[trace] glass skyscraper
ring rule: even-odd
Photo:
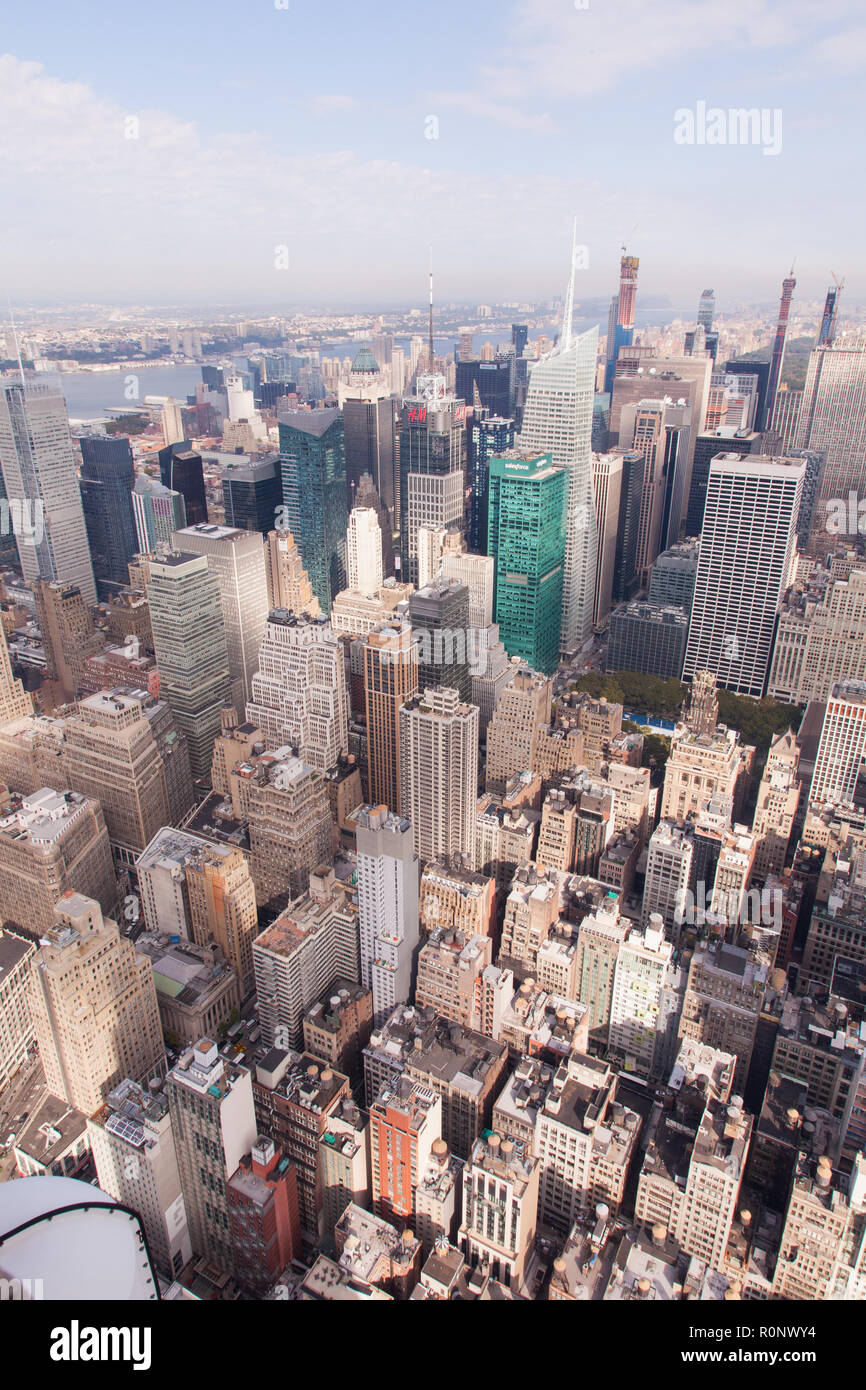
[[[346,534],[348,515],[344,438],[342,413],[336,409],[319,409],[294,413],[290,422],[279,422],[280,466],[285,527],[292,531],[314,592],[324,613],[329,613],[334,598],[346,585]]]
[[[104,598],[129,583],[128,562],[138,549],[132,495],[135,484],[134,462],[128,438],[82,437],[81,452],[80,491],[94,575],[100,597]]]
[[[500,628],[500,637],[509,655],[524,658],[534,669],[549,674],[556,670],[558,661],[566,548],[567,470],[553,466],[550,453],[539,454],[515,448],[491,460],[488,529],[488,553],[495,558],[494,617]]]
[[[515,434],[514,420],[498,416],[493,416],[473,424],[468,435],[470,483],[471,489],[470,504],[469,549],[478,554],[486,554],[488,524],[488,504],[489,462],[492,456],[503,453],[514,446]]]

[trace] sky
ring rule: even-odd
[[[639,294],[692,314],[702,288],[714,286],[720,311],[748,302],[773,302],[795,256],[799,298],[822,298],[835,270],[851,303],[866,297],[862,149],[866,14],[859,0],[666,0],[447,0],[426,8],[400,0],[185,0],[121,6],[114,0],[43,1],[6,8],[0,44],[1,293],[15,304],[80,302],[340,308],[424,304],[429,246],[434,248],[437,300],[482,303],[543,299],[564,293],[574,217],[581,251],[576,300],[613,293],[621,244],[640,257]],[[727,143],[678,143],[675,132],[698,139],[700,102],[708,109],[764,109],[767,133],[756,144],[733,143],[727,117],[713,128]]]

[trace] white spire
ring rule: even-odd
[[[573,233],[570,274],[563,315],[563,323],[560,344],[560,352],[567,352],[572,345],[574,294],[574,286],[576,262],[576,242],[577,220],[575,216],[573,224]]]

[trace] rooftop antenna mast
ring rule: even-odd
[[[429,288],[429,363],[428,370],[431,374],[434,370],[434,341],[433,318],[433,250],[431,245],[430,251]]]
[[[573,231],[570,274],[564,308],[561,341],[561,352],[567,352],[572,345],[573,327],[574,289],[576,258],[576,242],[577,220],[575,216],[573,224]]]

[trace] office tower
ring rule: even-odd
[[[455,392],[457,396],[494,416],[506,418],[512,416],[514,407],[514,389],[515,359],[513,353],[498,354],[491,360],[467,359],[456,361]]]
[[[575,997],[588,1008],[585,1021],[591,1039],[606,1045],[609,1029],[617,962],[621,948],[632,925],[630,921],[620,916],[618,901],[614,898],[606,898],[579,923],[574,963]]]
[[[310,1006],[340,978],[357,982],[359,973],[358,921],[348,891],[335,878],[333,870],[322,865],[309,876],[309,889],[301,893],[252,943],[252,957],[262,1030],[268,1044],[286,1049],[301,1046],[304,1017]]]
[[[244,993],[253,980],[252,943],[258,930],[255,888],[246,856],[240,851],[219,845],[209,845],[196,850],[185,861],[185,884],[188,897],[192,939],[199,945],[204,946],[215,942],[234,969]]]
[[[316,617],[321,613],[320,605],[313,593],[308,574],[304,568],[295,539],[290,531],[270,530],[267,535],[265,546],[265,561],[269,611],[280,608],[299,614]]]
[[[686,534],[691,537],[699,537],[703,526],[710,466],[713,457],[734,453],[742,457],[762,452],[763,436],[752,430],[722,426],[712,430],[698,434],[694,441],[693,462],[685,526]]]
[[[552,680],[523,666],[516,670],[512,681],[503,690],[487,730],[486,791],[503,794],[512,775],[535,768],[538,739],[541,729],[550,722],[552,705]]]
[[[261,730],[267,745],[274,748],[293,743],[308,764],[322,773],[330,769],[348,749],[348,696],[342,643],[326,624],[277,609],[269,613],[258,655],[258,669],[251,682],[251,696],[246,705],[246,720]]]
[[[485,629],[490,627],[493,621],[494,579],[495,563],[492,556],[485,554],[475,554],[467,551],[465,538],[458,531],[446,534],[441,561],[441,575],[466,585],[469,591],[469,626],[474,629]]]
[[[678,1035],[729,1054],[735,1059],[733,1084],[742,1094],[749,1071],[764,991],[768,981],[768,967],[745,950],[724,943],[713,946],[698,944],[691,958]]]
[[[798,775],[800,752],[794,732],[790,729],[772,739],[759,789],[752,830],[757,840],[753,872],[761,880],[768,875],[780,873],[784,869],[795,817],[800,803],[801,787]]]
[[[95,580],[101,597],[128,584],[128,562],[138,549],[131,495],[135,484],[135,470],[129,441],[124,438],[84,437],[81,441],[81,458],[80,485],[82,505]]]
[[[709,1047],[683,1042],[672,1073],[673,1105],[667,1109],[657,1100],[648,1123],[648,1144],[638,1183],[634,1210],[639,1224],[663,1226],[686,1253],[703,1261],[710,1268],[721,1269],[737,1204],[752,1132],[752,1117],[744,1113],[740,1096],[730,1096],[735,1058]],[[680,1156],[674,1173],[668,1165],[673,1152]]]
[[[633,601],[610,613],[607,669],[613,672],[622,670],[643,672],[664,679],[679,679],[682,672],[689,626],[688,612],[678,607]]]
[[[662,606],[676,606],[682,608],[689,615],[691,611],[698,565],[699,544],[696,540],[671,546],[657,557],[652,569],[647,597],[650,603]]]
[[[329,1131],[331,1117],[343,1112],[343,1102],[349,1099],[349,1079],[309,1053],[282,1052],[278,1050],[269,1053],[257,1069],[253,1089],[260,1134],[268,1134],[296,1168],[301,1229],[304,1240],[317,1245],[331,1235],[324,1228],[325,1194],[318,1163],[322,1140]]]
[[[401,706],[399,713],[399,733],[401,749],[401,810],[411,823],[415,853],[424,860],[442,859],[448,864],[455,853],[464,854],[471,863],[474,854],[475,818],[478,772],[478,709],[461,702],[457,691],[450,686],[426,691]]]
[[[488,727],[503,691],[513,678],[514,668],[500,639],[498,625],[492,624],[486,628],[478,630],[479,668],[477,673],[471,673],[470,686],[470,702],[479,708],[479,737],[482,743],[486,741]]]
[[[427,934],[441,929],[467,939],[474,936],[494,937],[496,925],[495,882],[490,876],[462,865],[450,867],[433,861],[425,866],[421,879],[419,895],[419,911],[422,930]]]
[[[551,674],[558,665],[568,550],[566,527],[569,478],[566,468],[553,466],[552,455],[517,448],[490,460],[487,551],[495,560],[494,614],[507,653],[521,658],[538,671]]]
[[[104,691],[80,700],[76,714],[66,720],[64,762],[68,784],[76,793],[100,802],[113,849],[120,860],[131,863],[161,826],[171,819],[165,772],[152,728],[138,699],[119,691]]]
[[[346,587],[346,526],[348,513],[343,419],[339,409],[320,409],[294,412],[279,424],[282,489],[286,521],[294,536],[314,592],[323,612],[328,613],[335,596]]]
[[[383,574],[386,579],[393,578],[395,570],[394,541],[394,523],[390,514],[383,505],[370,473],[364,472],[353,491],[354,507],[372,509],[375,513],[379,524]]]
[[[622,254],[620,265],[620,281],[618,294],[612,300],[609,317],[606,370],[604,388],[607,393],[611,391],[619,351],[621,347],[633,343],[634,317],[639,259]]]
[[[57,683],[60,703],[74,700],[80,685],[86,657],[103,649],[105,637],[96,632],[92,615],[78,586],[54,581],[36,580],[33,584],[37,621],[45,650],[45,676]]]
[[[150,962],[136,953],[133,943],[121,934],[115,921],[104,917],[98,901],[70,891],[57,902],[54,922],[43,938],[33,972],[31,1002],[36,1037],[49,1091],[88,1116],[98,1109],[117,1084],[127,1077],[143,1084],[165,1074],[165,1058],[158,1007]]]
[[[363,1080],[363,1050],[367,1045],[373,1026],[373,993],[353,979],[337,976],[315,1002],[307,1009],[302,1022],[304,1048],[350,1078],[354,1088]]]
[[[683,710],[682,724],[695,733],[705,735],[711,738],[715,736],[719,720],[719,702],[716,676],[709,670],[701,670],[694,673],[688,697],[688,701]]]
[[[445,378],[428,374],[419,378],[417,395],[403,402],[398,427],[400,483],[401,578],[415,584],[419,583],[419,527],[446,529],[454,525],[463,526],[465,505],[466,407],[463,402],[445,394]]]
[[[175,551],[151,560],[147,591],[162,695],[170,706],[178,728],[186,736],[193,778],[209,779],[214,739],[219,734],[221,709],[231,700],[231,681],[219,585],[206,556]]]
[[[205,556],[210,570],[218,582],[232,687],[232,701],[239,710],[251,696],[251,683],[259,664],[259,649],[264,635],[268,612],[268,597],[263,545],[260,533],[206,524],[186,527],[174,534],[174,549],[181,553]]]
[[[267,756],[258,763],[248,794],[248,810],[252,870],[258,904],[271,912],[282,911],[290,901],[306,891],[314,868],[333,862],[333,824],[323,776],[285,748]]]
[[[5,1087],[26,1060],[34,1041],[33,1023],[30,1004],[30,979],[36,953],[34,944],[12,931],[0,929],[0,1086]]]
[[[476,1141],[463,1175],[463,1215],[458,1239],[465,1258],[471,1267],[485,1266],[491,1278],[501,1281],[516,1293],[522,1284],[535,1239],[540,1171],[538,1163],[512,1141],[492,1132],[487,1138]]]
[[[443,1017],[466,1028],[478,1029],[482,1021],[478,1005],[481,977],[485,969],[492,964],[493,942],[490,936],[456,935],[444,927],[436,927],[428,936],[419,953],[415,1001],[419,1009],[430,1008]]]
[[[137,545],[140,552],[149,553],[171,548],[173,532],[187,526],[184,496],[178,491],[172,491],[153,479],[140,475],[136,479],[131,495],[136,531]]]
[[[264,1298],[283,1272],[301,1253],[300,1219],[296,1169],[267,1136],[259,1136],[228,1182],[229,1217],[234,1247],[235,1276],[239,1285],[251,1295]]]
[[[189,448],[189,440],[180,440],[159,451],[160,482],[169,490],[178,492],[183,496],[186,523],[189,527],[206,524],[208,520],[202,456]]]
[[[414,1214],[415,1190],[420,1183],[431,1156],[433,1143],[441,1138],[441,1099],[428,1088],[401,1076],[392,1084],[387,1084],[370,1104],[369,1115],[371,1163],[371,1192],[373,1209],[377,1216],[403,1225],[411,1222]]]
[[[782,293],[768,379],[762,419],[762,428],[766,429],[772,420],[777,392],[780,385],[784,356],[788,322],[792,297],[797,282],[792,275],[782,281]]]
[[[488,527],[489,463],[492,456],[500,455],[515,446],[515,424],[514,419],[494,416],[486,419],[475,419],[467,433],[468,457],[468,469],[470,484],[469,544],[473,553],[486,554]]]
[[[399,514],[399,480],[397,476],[395,438],[395,403],[391,396],[392,391],[402,396],[403,385],[402,378],[397,386],[390,378],[389,367],[397,367],[391,352],[389,361],[370,352],[369,348],[362,347],[353,362],[347,382],[342,380],[338,386],[338,401],[343,413],[346,447],[346,476],[349,489],[356,487],[364,473],[370,474],[377,491],[393,522]]]
[[[373,1017],[376,1024],[381,1023],[394,1007],[409,998],[414,955],[419,939],[418,895],[420,869],[410,824],[380,805],[363,807],[353,817],[356,827],[358,915],[360,939],[361,983],[373,992]]]
[[[528,326],[525,324],[512,324],[511,329],[511,340],[515,350],[515,356],[518,358],[522,357],[526,347],[528,339]]]
[[[403,584],[388,578],[375,595],[366,595],[350,590],[345,590],[335,598],[329,621],[334,632],[354,638],[364,637],[382,625],[400,619],[398,610],[405,605],[414,589],[411,584]]]
[[[231,1226],[228,1182],[258,1137],[251,1073],[221,1059],[216,1042],[203,1037],[192,1050],[186,1052],[169,1073],[165,1089],[168,1101],[192,1251],[228,1275],[235,1272],[235,1250]]]
[[[847,680],[833,685],[825,708],[816,760],[809,793],[810,802],[817,804],[853,802],[855,789],[863,759],[866,754],[866,681]]]
[[[520,448],[550,453],[552,465],[568,470],[568,494],[560,650],[574,652],[591,633],[597,550],[597,539],[593,498],[591,440],[597,336],[596,328],[573,337],[571,320],[574,274],[573,267],[562,337],[556,349],[532,368],[519,440]]]
[[[469,328],[459,328],[459,340],[455,347],[455,359],[457,363],[463,363],[471,361],[473,357],[473,331]]]
[[[653,914],[661,917],[668,935],[678,941],[686,916],[687,894],[694,884],[695,839],[692,827],[669,820],[662,820],[649,838],[641,919],[646,925]]]
[[[698,669],[709,669],[730,689],[760,698],[765,691],[778,612],[789,581],[796,544],[796,530],[805,466],[804,462],[755,456],[744,459],[722,455],[711,462],[697,577],[683,675],[688,680]]]
[[[87,893],[97,898],[106,914],[114,909],[117,893],[111,850],[100,805],[73,792],[60,793],[44,787],[36,793],[14,800],[11,808],[0,820],[0,921],[25,929],[29,933],[43,934],[54,926],[54,905],[65,895]]]
[[[422,689],[446,686],[456,689],[462,701],[467,702],[471,694],[470,665],[478,661],[469,631],[469,591],[466,583],[439,575],[410,596],[407,615],[415,639],[418,661],[418,685]]]
[[[177,1277],[192,1256],[167,1096],[162,1092],[147,1089],[126,1077],[108,1095],[105,1104],[87,1120],[87,1132],[100,1189],[140,1213],[154,1262],[163,1275]]]
[[[609,440],[610,446],[622,447],[625,442],[621,435],[622,413],[624,408],[646,399],[667,399],[679,408],[687,408],[690,431],[685,466],[682,472],[682,510],[689,495],[696,434],[707,430],[706,420],[712,391],[714,364],[712,356],[659,356],[655,348],[626,346],[620,352],[613,384],[610,413]]]
[[[593,628],[600,631],[606,626],[611,607],[615,579],[619,516],[621,507],[624,465],[623,454],[592,453],[593,491],[598,541],[597,546],[597,563],[593,607]]]
[[[638,588],[637,565],[637,550],[643,482],[644,462],[643,456],[632,450],[618,451],[622,461],[622,473],[614,559],[612,594],[613,601],[618,602],[631,598]]]
[[[825,701],[834,683],[847,678],[866,679],[866,573],[854,569],[845,580],[829,578],[823,590],[797,588],[788,593],[780,612],[767,693],[777,699],[804,705],[810,700]]]
[[[348,588],[366,594],[376,593],[383,583],[382,544],[381,531],[376,513],[373,509],[356,507],[350,512],[347,534],[347,558]]]
[[[322,1193],[323,1220],[328,1248],[332,1248],[334,1228],[348,1205],[353,1204],[369,1210],[371,1201],[370,1172],[369,1117],[352,1099],[345,1097],[331,1112],[328,1127],[319,1140],[318,1164]]]
[[[273,529],[282,500],[281,480],[278,464],[272,458],[258,461],[247,460],[227,466],[222,477],[222,487],[225,515],[225,525],[266,535]]]
[[[697,323],[707,331],[712,331],[715,308],[715,299],[714,290],[707,289],[702,292],[699,302],[697,314]]]
[[[188,446],[189,441],[184,439],[182,406],[172,397],[163,399],[161,414],[161,425],[164,444],[168,448],[182,449]]]
[[[772,418],[768,424],[768,437],[772,437],[774,441],[773,447],[786,455],[794,445],[798,434],[800,413],[803,399],[803,390],[790,390],[785,382],[781,384],[776,396]]]
[[[835,337],[839,303],[839,298],[844,287],[844,280],[841,284],[837,281],[834,288],[828,288],[820,327],[816,345],[820,347],[831,344]]]
[[[626,1059],[626,1066],[645,1078],[658,1072],[664,1047],[666,1023],[663,994],[673,951],[672,942],[665,940],[662,918],[653,916],[642,931],[632,930],[619,949],[612,993],[609,1029],[609,1049],[615,1056]]]
[[[369,799],[374,806],[384,805],[396,813],[401,811],[401,767],[402,753],[399,728],[399,710],[418,693],[418,656],[415,636],[409,624],[398,620],[381,626],[367,635],[362,648],[364,692],[367,721],[368,777]]]
[[[826,450],[826,459],[820,485],[820,500],[847,499],[850,490],[861,496],[866,488],[866,470],[863,463],[866,450],[866,337],[843,335],[832,342],[815,348],[810,355],[796,441],[797,449]]]
[[[644,398],[633,404],[624,404],[620,417],[619,444],[642,456],[644,464],[638,531],[636,567],[641,585],[648,583],[649,571],[659,552],[678,539],[680,521],[684,506],[687,468],[690,454],[690,408],[682,402],[675,404],[669,400]]]
[[[735,731],[720,726],[714,733],[696,731],[679,724],[672,737],[670,754],[666,766],[661,811],[662,818],[684,822],[690,814],[698,815],[708,802],[716,800],[730,801],[736,813],[739,809],[754,756],[754,748],[741,744]]]
[[[0,633],[0,725],[28,716],[33,712],[33,699],[24,689],[21,680],[14,678],[5,633]]]
[[[16,380],[8,376],[0,380],[0,465],[24,579],[32,582],[39,578],[77,586],[88,604],[96,603],[96,591],[65,403],[58,377],[40,375]]]

